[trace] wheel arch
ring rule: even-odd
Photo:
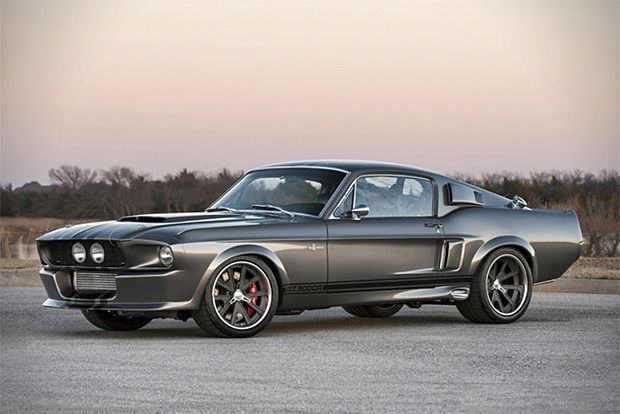
[[[535,283],[537,280],[537,259],[535,251],[531,244],[526,240],[516,236],[501,236],[490,240],[483,244],[477,251],[472,259],[470,271],[474,274],[487,256],[494,251],[500,248],[513,248],[520,252],[525,258],[529,266],[532,273],[532,278]]]
[[[244,244],[228,248],[216,255],[207,268],[202,277],[194,295],[192,302],[199,304],[203,293],[209,279],[218,267],[219,267],[225,262],[236,257],[243,256],[251,256],[261,260],[270,268],[274,275],[278,284],[279,296],[279,301],[281,303],[283,287],[289,284],[290,282],[287,272],[282,262],[276,254],[272,251],[263,246],[252,244]]]

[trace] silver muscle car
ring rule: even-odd
[[[507,323],[519,319],[528,308],[534,285],[560,277],[579,256],[582,236],[575,212],[569,211],[529,209],[522,198],[509,199],[443,175],[414,167],[385,163],[353,161],[314,161],[277,164],[250,171],[204,212],[126,216],[114,221],[77,225],[55,230],[38,238],[38,248],[43,267],[39,274],[49,297],[43,306],[80,309],[88,321],[100,328],[110,330],[135,330],[158,318],[192,319],[210,336],[249,337],[263,330],[275,314],[296,314],[305,310],[341,306],[352,315],[363,317],[389,317],[406,305],[415,308],[425,304],[454,304],[465,318],[478,323]]]

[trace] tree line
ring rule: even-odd
[[[162,179],[152,179],[148,174],[138,174],[131,168],[119,166],[105,170],[95,171],[74,166],[64,165],[49,171],[51,185],[43,186],[36,182],[29,183],[19,188],[13,189],[11,185],[2,186],[1,193],[0,215],[6,217],[16,216],[23,217],[48,217],[66,219],[111,219],[123,216],[151,212],[178,212],[203,210],[237,180],[242,176],[242,172],[235,172],[225,169],[209,174],[184,169],[175,174],[168,174]]]
[[[113,219],[121,216],[151,212],[178,212],[203,210],[236,181],[242,176],[243,172],[224,169],[210,174],[184,169],[175,174],[170,174],[160,179],[154,179],[148,175],[136,173],[132,168],[119,166],[99,171],[64,165],[49,171],[51,185],[44,186],[34,182],[15,189],[10,185],[1,186],[0,217],[47,217],[65,219]],[[595,174],[578,171],[535,172],[527,176],[516,173],[502,173],[486,174],[479,177],[457,174],[457,178],[508,197],[518,194],[526,199],[531,207],[572,209],[577,212],[586,241],[583,254],[590,256],[617,256],[620,243],[620,179],[617,171],[605,171]]]

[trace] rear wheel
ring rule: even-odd
[[[82,310],[82,313],[87,320],[93,325],[103,330],[118,331],[130,331],[139,329],[148,324],[152,320],[148,318],[119,316],[118,312],[103,310]]]
[[[500,248],[489,255],[480,266],[472,284],[469,299],[457,303],[457,308],[464,317],[474,322],[483,323],[509,323],[517,320],[524,314],[530,302],[532,293],[532,273],[527,261],[520,252],[512,248]]]
[[[211,336],[228,337],[249,337],[257,334],[267,326],[275,313],[278,302],[278,286],[274,275],[270,268],[262,261],[252,256],[242,256],[227,261],[214,272],[206,287],[199,309],[192,312],[192,316],[199,327],[207,334]]]
[[[374,305],[348,305],[342,306],[345,311],[355,316],[362,317],[389,317],[397,313],[404,306],[401,304],[378,304]]]

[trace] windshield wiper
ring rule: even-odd
[[[235,214],[242,214],[241,212],[235,209],[227,207],[221,206],[217,207],[215,207],[206,209],[205,212],[213,212],[222,211],[229,212]]]
[[[280,212],[287,215],[291,219],[295,218],[295,217],[294,213],[288,211],[280,207],[270,204],[253,204],[250,206],[254,209],[258,209],[274,211]]]

